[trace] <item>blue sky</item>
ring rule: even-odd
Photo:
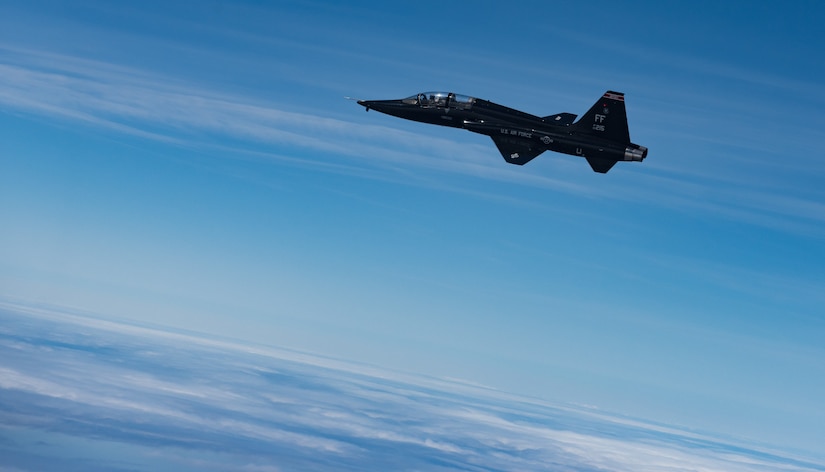
[[[405,371],[464,380],[523,395],[587,405],[639,417],[821,454],[825,439],[825,270],[825,161],[821,152],[825,34],[818,23],[825,12],[819,2],[693,2],[465,4],[461,3],[153,2],[5,2],[0,7],[0,294],[8,299],[66,306],[97,313],[298,349]],[[596,175],[581,158],[547,153],[523,167],[506,165],[488,137],[367,113],[343,96],[380,100],[440,89],[481,97],[539,115],[563,112],[581,114],[608,88],[626,93],[631,138],[651,151],[645,163],[619,163],[608,175]]]

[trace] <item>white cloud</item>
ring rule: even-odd
[[[40,424],[70,434],[108,437],[139,446],[144,445],[225,450],[237,466],[255,470],[277,470],[281,464],[314,464],[321,469],[378,468],[400,461],[428,469],[437,461],[458,464],[484,464],[488,470],[547,470],[549,466],[635,471],[710,471],[817,470],[818,465],[723,442],[705,436],[577,408],[546,405],[482,387],[388,372],[373,368],[281,349],[252,346],[31,308],[20,308],[7,303],[0,306],[5,336],[0,345],[0,391],[28,393],[25,397],[15,396],[15,414],[3,418],[12,427],[37,428]]]

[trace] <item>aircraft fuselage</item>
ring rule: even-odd
[[[641,161],[647,156],[647,148],[631,143],[627,126],[623,93],[607,92],[579,121],[574,123],[576,115],[565,113],[541,117],[520,111],[485,100],[451,93],[429,92],[398,100],[358,100],[360,105],[389,115],[420,122],[464,129],[491,137],[507,162],[523,165],[546,150],[584,157],[595,171],[605,173],[618,161]]]

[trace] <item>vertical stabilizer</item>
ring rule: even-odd
[[[624,98],[624,94],[619,92],[607,91],[589,110],[573,127],[577,133],[595,136],[612,141],[624,144],[630,143]]]

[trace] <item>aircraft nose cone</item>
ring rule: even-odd
[[[358,104],[365,107],[366,111],[373,110],[392,115],[396,115],[403,106],[401,100],[357,100]]]

